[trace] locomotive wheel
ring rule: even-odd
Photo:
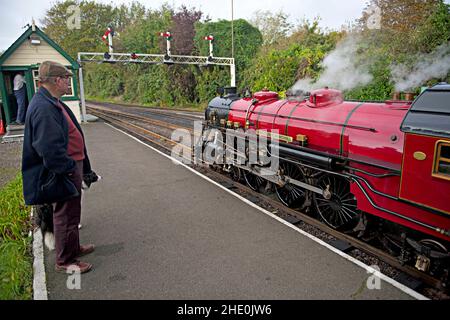
[[[349,230],[350,228],[354,227],[357,222],[357,217],[359,216],[354,195],[350,193],[350,185],[348,181],[340,177],[332,175],[324,175],[318,179],[317,186],[325,190],[328,188],[332,195],[330,199],[326,199],[321,195],[314,193],[314,202],[316,210],[326,224],[335,229]]]
[[[448,251],[445,245],[444,245],[438,241],[431,239],[423,239],[418,242],[423,246],[424,246],[430,250],[435,251],[439,253],[446,254],[448,254]]]
[[[233,181],[239,182],[241,180],[242,176],[241,169],[237,167],[233,166],[231,169],[229,174]]]
[[[282,187],[276,185],[276,193],[280,201],[285,205],[291,208],[301,208],[304,204],[306,200],[307,196],[307,191],[304,189],[295,185],[287,183]],[[281,162],[279,167],[282,174],[287,176],[291,178],[302,182],[306,182],[305,174],[301,168],[293,164],[286,162]]]
[[[261,177],[254,174],[245,170],[243,170],[244,180],[245,178],[246,183],[252,190],[257,191],[259,192],[267,183],[267,181]]]

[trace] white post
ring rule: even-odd
[[[167,54],[170,58],[171,55],[171,51],[169,50],[171,50],[169,37],[166,38],[167,48]]]
[[[213,40],[209,40],[209,44],[210,56],[213,57],[213,42],[212,44]]]
[[[113,52],[113,43],[112,39],[113,39],[111,32],[108,35],[109,51],[110,54],[114,53]]]
[[[78,54],[78,62],[80,66],[79,70],[79,74],[80,92],[81,105],[82,117],[81,121],[87,123],[86,112],[86,108],[84,90],[83,74],[82,70],[81,59],[79,52]]]
[[[231,0],[231,42],[232,58],[234,58],[234,30],[233,26],[234,18],[234,5],[233,0]]]
[[[235,69],[234,58],[231,65],[230,63],[230,67],[231,83],[231,87],[235,87],[236,86],[235,75]]]

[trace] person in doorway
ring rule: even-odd
[[[15,75],[13,82],[14,87],[13,88],[14,93],[17,103],[17,115],[15,123],[18,124],[23,125],[25,121],[26,109],[26,82],[24,78],[24,73],[21,71]]]
[[[91,169],[83,133],[73,113],[60,99],[69,89],[69,83],[72,73],[61,64],[45,60],[39,67],[39,78],[41,86],[30,102],[29,109],[26,114],[22,161],[23,188],[25,203],[30,205],[53,204],[53,229],[55,241],[56,263],[55,269],[59,272],[76,271],[83,273],[89,271],[93,267],[90,263],[79,261],[78,257],[94,252],[94,244],[80,245],[78,227],[81,215],[81,194],[82,182],[89,176],[96,175]]]

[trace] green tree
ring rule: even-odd
[[[390,65],[401,64],[407,68],[411,68],[423,59],[422,55],[432,52],[440,45],[446,43],[450,40],[450,21],[449,6],[441,0],[425,0],[421,1],[409,0],[372,0],[368,5],[380,7],[381,19],[380,28],[369,28],[367,22],[372,12],[368,11],[363,12],[362,17],[359,22],[357,31],[362,35],[361,48],[358,57],[371,61],[371,72],[374,77],[373,82],[362,88],[357,88],[346,93],[347,97],[358,99],[383,99],[390,98],[394,90]],[[431,78],[429,84],[437,82]],[[416,88],[417,93],[420,88]]]
[[[251,65],[253,57],[256,55],[263,42],[261,32],[245,20],[239,19],[234,22],[234,39],[236,74],[236,82],[239,86],[243,78],[244,71]],[[196,44],[199,54],[205,56],[209,54],[209,43],[202,38],[208,35],[214,35],[214,56],[219,57],[231,57],[231,22],[226,20],[221,20],[217,22],[211,22],[197,23],[195,39]],[[219,67],[214,68],[197,69],[203,73],[212,73],[210,74],[203,74],[198,78],[197,85],[198,87],[196,91],[199,95],[199,99],[204,102],[206,97],[214,97],[218,84],[221,86],[229,86],[230,80],[229,68]],[[213,76],[219,76],[219,79],[213,79]]]
[[[262,44],[262,36],[260,31],[245,20],[241,19],[234,21],[234,41],[236,70],[239,77],[239,72],[244,70],[248,66]],[[221,20],[216,22],[197,23],[196,30],[195,40],[198,50],[201,55],[208,55],[209,51],[209,45],[208,41],[203,40],[203,36],[214,35],[214,56],[223,57],[231,57],[231,22],[226,20]]]
[[[409,55],[420,51],[425,52],[432,50],[444,41],[448,41],[449,37],[449,6],[441,0],[371,0],[369,3],[369,8],[379,8],[381,16],[379,28],[369,28],[368,20],[373,12],[365,10],[359,20],[359,28],[367,41],[372,43],[373,47],[388,46],[392,56],[402,59],[405,55]]]
[[[285,38],[289,35],[292,30],[293,26],[288,20],[289,15],[281,11],[281,10],[275,13],[267,10],[257,10],[253,15],[250,21],[251,24],[260,30],[263,38],[263,45],[270,45],[278,42]]]
[[[47,12],[45,17],[42,21],[44,26],[43,30],[47,34],[55,41],[70,55],[76,59],[78,52],[103,52],[107,51],[107,46],[103,43],[101,38],[108,26],[112,25],[117,33],[120,34],[122,28],[128,24],[129,20],[129,14],[127,9],[123,6],[117,8],[92,1],[64,1],[62,2],[56,2]],[[74,13],[68,8],[74,5],[80,7],[80,29],[69,27],[67,22]],[[116,36],[114,40],[118,50],[121,47],[120,42],[120,36]]]
[[[333,32],[326,34],[319,27],[317,19],[312,22],[307,21],[303,21],[290,36],[278,43],[274,43],[266,46],[260,50],[250,66],[244,72],[243,86],[247,87],[254,91],[260,90],[264,88],[279,92],[282,95],[300,79],[308,78],[315,79],[319,74],[321,70],[320,64],[326,54],[334,48],[338,40],[342,38],[342,33]]]
[[[171,7],[164,5],[158,10],[150,11],[152,10],[142,11],[146,9],[137,8],[136,13],[130,15],[135,16],[125,30],[121,33],[121,37],[124,49],[125,52],[129,52],[153,54],[161,54],[165,48],[165,39],[159,36],[159,32],[164,32],[169,29],[172,22],[173,9]]]

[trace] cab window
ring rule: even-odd
[[[433,172],[433,176],[442,178],[450,180],[450,142],[445,141],[438,141],[436,145],[435,156],[435,160]]]

